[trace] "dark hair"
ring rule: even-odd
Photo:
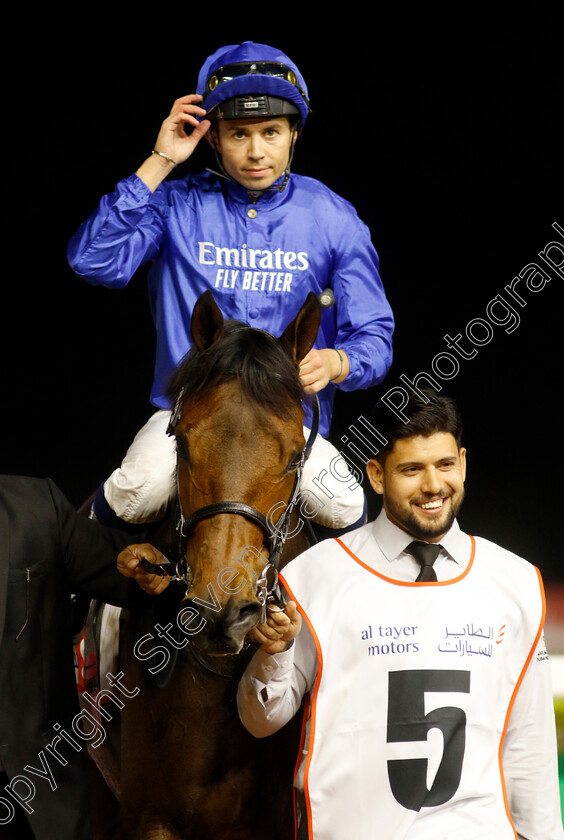
[[[287,418],[293,406],[300,404],[304,393],[300,382],[298,369],[275,337],[265,331],[249,327],[238,321],[230,320],[225,322],[223,337],[201,353],[194,347],[189,351],[173,373],[168,384],[167,393],[173,406],[183,389],[186,399],[193,399],[201,396],[222,382],[237,379],[243,392],[250,401],[262,406],[283,418]]]
[[[379,433],[387,442],[379,451],[376,456],[382,463],[392,450],[396,440],[416,436],[428,437],[436,433],[451,433],[460,449],[463,427],[461,415],[453,398],[441,396],[431,389],[418,389],[421,396],[414,393],[410,397],[407,405],[398,410],[398,414],[382,402],[378,403],[371,418]],[[399,416],[400,412],[408,419],[405,420]]]

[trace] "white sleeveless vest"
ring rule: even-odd
[[[472,538],[472,555],[464,572],[452,581],[433,583],[406,583],[383,577],[361,561],[339,540],[328,541],[326,551],[309,552],[305,563],[295,562],[284,571],[283,582],[309,626],[317,648],[318,672],[312,695],[304,786],[310,840],[443,840],[514,840],[516,835],[507,807],[501,762],[502,745],[513,701],[541,634],[545,608],[541,577],[534,566],[488,541]]]

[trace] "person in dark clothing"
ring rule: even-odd
[[[91,806],[87,757],[87,742],[98,735],[93,717],[79,711],[72,646],[72,592],[135,610],[147,602],[147,593],[157,593],[164,582],[138,569],[134,580],[128,580],[117,569],[117,560],[132,538],[79,515],[52,480],[17,476],[0,476],[0,829],[21,840],[89,840],[92,836]],[[127,553],[159,562],[163,555],[148,545],[133,545]]]

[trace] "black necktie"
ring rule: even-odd
[[[433,567],[433,565],[441,549],[441,545],[438,544],[415,541],[407,546],[406,551],[412,555],[422,567],[416,581],[437,581],[437,577]]]

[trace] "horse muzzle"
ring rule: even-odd
[[[198,620],[191,619],[190,623],[192,628],[197,627],[197,632],[191,632],[191,641],[199,650],[208,655],[226,655],[239,653],[243,647],[247,635],[259,621],[261,610],[261,606],[257,600],[236,600],[232,598],[224,605],[219,608],[203,604],[196,598],[185,598],[182,605],[184,610],[198,614]]]

